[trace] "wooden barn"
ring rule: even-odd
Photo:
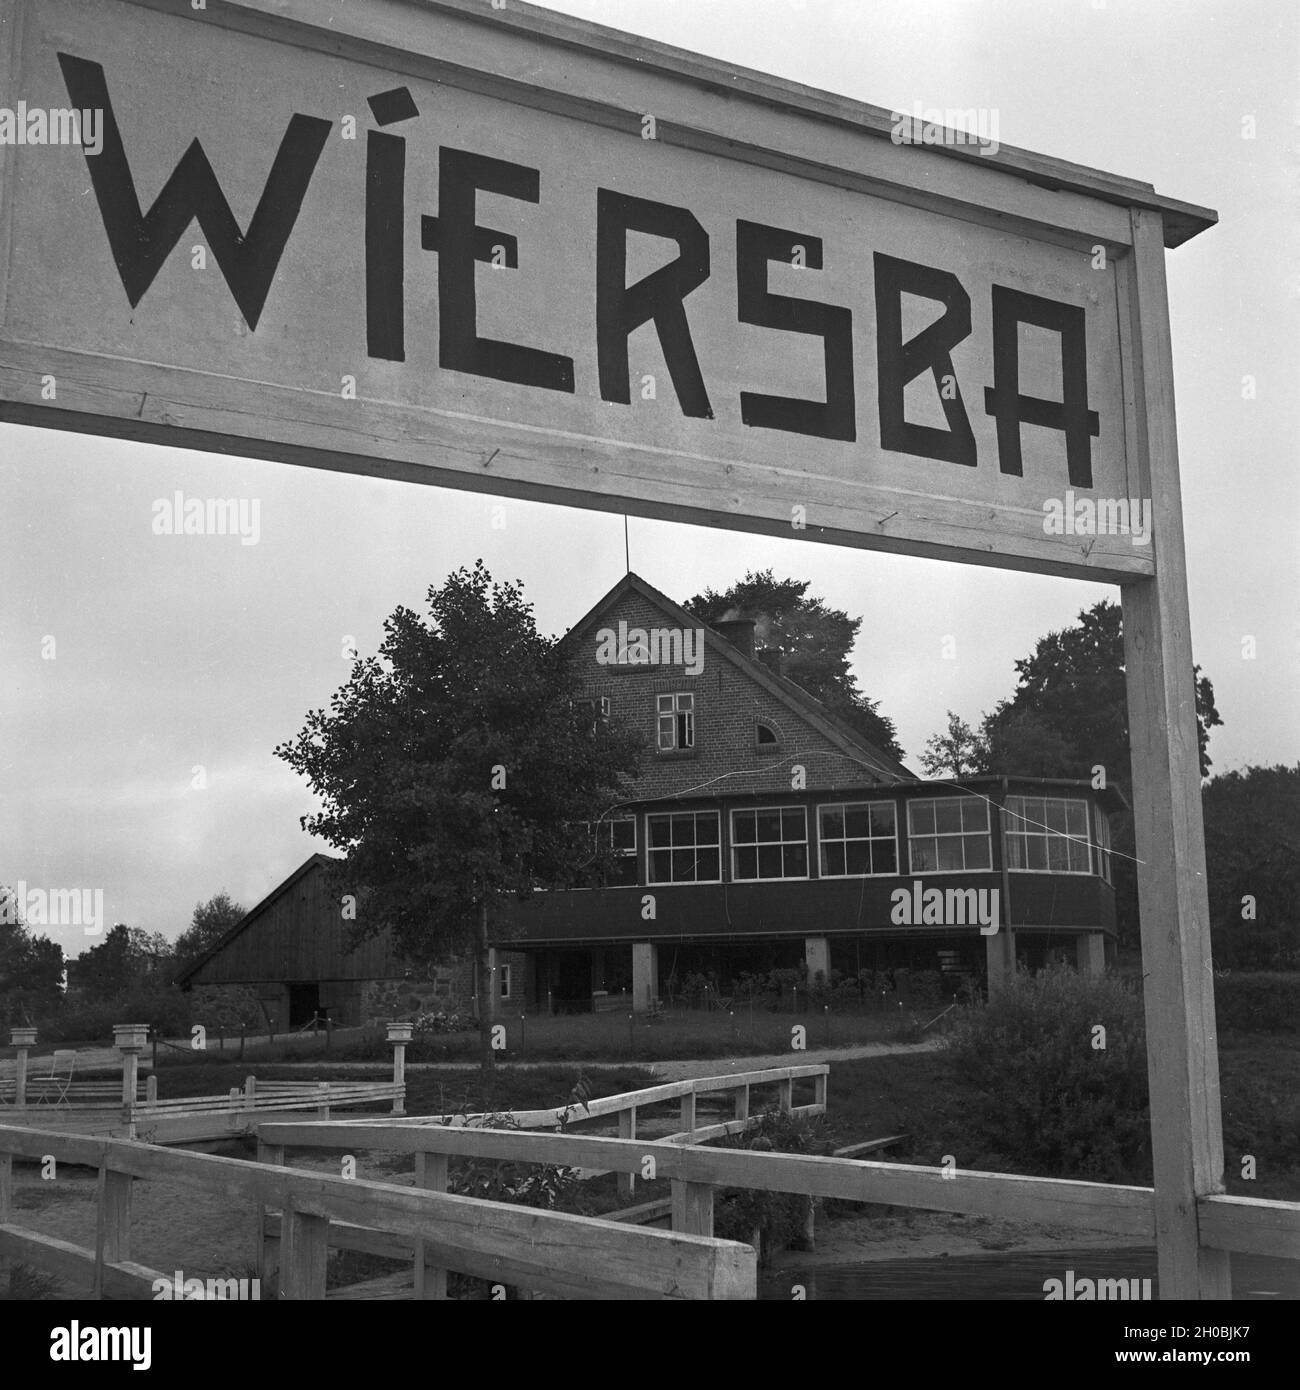
[[[175,978],[182,988],[251,989],[257,994],[269,1025],[277,1032],[295,1030],[320,1017],[344,1026],[382,1022],[432,1012],[464,1012],[476,1009],[477,971],[468,960],[430,969],[409,967],[397,953],[387,931],[350,948],[339,902],[326,891],[326,871],[331,858],[319,853],[310,857],[245,915],[236,925]],[[524,989],[523,962],[503,956],[496,970],[496,994],[505,1004]]]

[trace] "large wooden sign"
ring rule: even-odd
[[[515,5],[368,3],[95,0],[0,0],[10,139],[0,118],[4,203],[0,237],[0,390],[4,415],[262,456],[565,502],[904,551],[1108,578],[1153,573],[1160,525],[1138,463],[1132,356],[1131,206],[1163,207],[1178,238],[1210,218],[1129,183],[1003,149],[934,143],[935,133],[881,111],[740,73]]]

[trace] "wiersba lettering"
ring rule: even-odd
[[[255,330],[332,128],[330,120],[298,113],[289,119],[247,230],[241,230],[199,139],[191,143],[147,212],[142,210],[102,65],[64,52],[57,56],[70,98],[77,107],[103,111],[102,152],[88,161],[92,188],[129,304],[138,306],[188,227],[196,221],[250,330]],[[629,338],[641,326],[653,326],[682,416],[714,420],[715,402],[692,333],[686,301],[712,277],[712,231],[691,210],[604,187],[593,189],[595,389],[608,404],[632,408]],[[873,253],[880,449],[972,468],[981,462],[952,353],[972,333],[972,300],[956,274],[944,269]],[[514,235],[478,224],[477,194],[535,205],[544,199],[542,170],[445,145],[438,150],[438,214],[421,216],[421,249],[437,256],[440,368],[563,394],[576,391],[574,358],[521,343],[481,337],[477,331],[476,261],[514,270],[527,265],[527,250]],[[999,472],[1022,475],[1022,424],[1061,432],[1069,485],[1092,488],[1091,440],[1100,433],[1099,416],[1089,408],[1084,308],[994,283],[989,300],[993,381],[984,385],[983,410],[995,420]],[[736,314],[739,323],[822,339],[825,384],[823,401],[740,390],[737,403],[744,426],[831,440],[857,440],[853,308],[770,291],[769,270],[782,262],[814,277],[829,250],[813,232],[735,220]],[[378,129],[367,132],[364,219],[366,346],[370,358],[405,362],[406,137],[386,129],[420,116],[408,88],[396,88],[368,99]],[[1022,393],[1019,356],[1022,325],[1059,337],[1061,400],[1050,400]],[[905,389],[928,374],[946,426],[912,424],[906,417]],[[630,285],[627,281],[629,235],[663,242],[672,258]],[[909,339],[903,336],[903,295],[942,306],[940,317]]]

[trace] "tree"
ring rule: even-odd
[[[1216,966],[1249,969],[1288,969],[1300,966],[1300,766],[1251,767],[1219,775],[1204,785],[1202,797],[1204,816],[1213,959]]]
[[[519,585],[493,583],[481,561],[427,592],[428,620],[401,606],[387,620],[379,654],[355,662],[350,681],[333,695],[329,712],[313,710],[297,737],[274,752],[309,781],[323,808],[301,824],[345,855],[331,870],[330,882],[357,910],[351,936],[360,940],[389,927],[399,950],[413,963],[438,963],[471,946],[476,949],[484,998],[479,1009],[485,1085],[492,1066],[488,944],[492,907],[510,895],[576,885],[600,856],[588,826],[619,801],[623,777],[636,774],[642,739],[620,727],[581,714],[582,684],[564,644],[539,634]]]
[[[224,889],[204,903],[196,903],[190,925],[177,939],[174,949],[174,964],[178,973],[214,944],[245,916],[245,911],[242,906],[232,900]]]
[[[34,934],[22,919],[21,908],[12,889],[0,884],[0,1026],[31,1026],[36,1018],[51,1010],[61,997],[64,962],[62,947],[56,942]]]
[[[734,610],[755,620],[755,650],[772,649],[781,653],[783,673],[866,740],[900,761],[903,757],[893,721],[879,712],[877,703],[864,696],[849,668],[849,657],[863,620],[827,606],[823,600],[806,596],[811,581],[776,580],[771,570],[750,573],[721,593],[708,589],[682,605],[709,627]]]
[[[118,923],[109,931],[102,942],[68,963],[69,986],[76,989],[89,998],[107,999],[139,985],[162,982],[172,961],[172,945],[162,933],[150,933]]]
[[[981,773],[1083,779],[1119,788],[1130,800],[1131,776],[1121,607],[1107,599],[1080,613],[1076,625],[1040,639],[1032,655],[1015,663],[1019,683],[1011,699],[1000,702],[981,725]],[[1138,925],[1135,836],[1131,811],[1112,816],[1112,845],[1118,934],[1123,942],[1137,942]],[[1212,685],[1197,666],[1193,668],[1201,774],[1207,777],[1211,762],[1207,751],[1210,729],[1223,723],[1215,707]]]
[[[931,735],[919,760],[929,777],[963,777],[975,771],[980,763],[982,751],[978,737],[966,722],[949,709],[946,733]]]

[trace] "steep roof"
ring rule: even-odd
[[[318,866],[324,868],[336,861],[333,857],[320,853],[314,853],[221,936],[183,969],[173,977],[174,984],[183,985],[204,965],[257,920],[273,903],[296,884],[312,869]]]
[[[886,782],[914,779],[914,774],[896,759],[857,732],[796,683],[776,673],[759,660],[747,656],[732,641],[704,625],[705,647],[737,668],[806,721],[851,758],[866,765]],[[565,634],[564,643],[574,642],[597,624],[605,613],[627,595],[634,594],[662,611],[674,626],[693,629],[703,626],[701,620],[633,572],[628,572]]]

